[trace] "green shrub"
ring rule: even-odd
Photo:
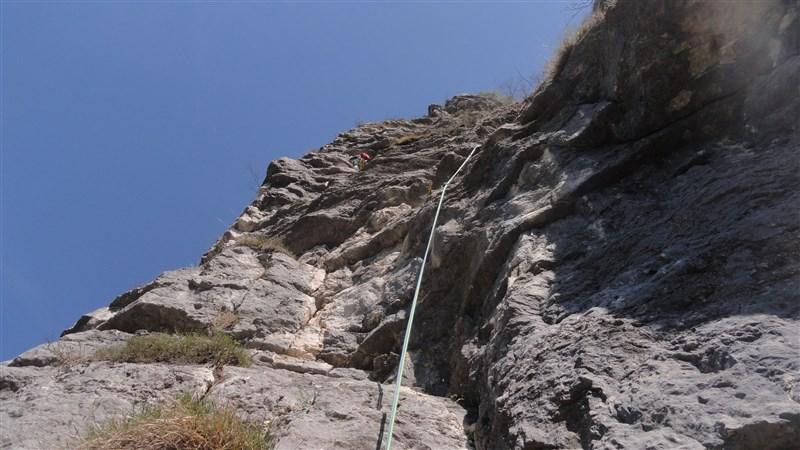
[[[231,407],[220,407],[207,399],[197,399],[188,394],[183,394],[172,400],[157,406],[146,407],[131,416],[120,419],[113,419],[103,424],[93,426],[77,440],[75,447],[87,450],[190,450],[264,450],[273,448],[269,432],[260,425],[240,419]]]
[[[173,335],[162,333],[155,333],[133,337],[121,345],[99,350],[95,355],[94,359],[118,362],[145,363],[151,363],[160,362],[182,364],[204,364],[249,366],[252,362],[248,353],[236,340],[224,333],[216,332],[209,336],[196,334],[182,335]]]

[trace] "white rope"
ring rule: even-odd
[[[462,169],[480,146],[476,145],[456,171],[445,184],[442,190],[434,218],[419,274],[414,295],[409,313],[401,354],[396,377],[395,387],[391,410],[386,450],[391,450],[394,426],[397,411],[406,356],[412,328],[414,316],[424,272],[427,259],[431,246],[439,214],[442,206],[446,191],[449,185]]]

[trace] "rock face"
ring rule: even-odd
[[[429,108],[428,117],[362,125],[298,160],[273,161],[258,197],[194,268],[170,272],[113,300],[108,307],[83,316],[58,342],[29,351],[3,366],[0,377],[0,444],[5,448],[48,448],[66,445],[76,427],[128,411],[132,406],[190,389],[236,404],[246,416],[266,421],[283,411],[277,448],[379,448],[382,417],[388,405],[409,305],[440,188],[476,144],[480,151],[446,196],[418,307],[396,437],[399,448],[566,449],[792,449],[800,442],[800,164],[800,4],[796,1],[725,2],[622,0],[596,3],[594,17],[556,60],[550,77],[523,103],[505,104],[490,96],[463,95]],[[122,341],[139,331],[197,332],[214,327],[226,330],[251,348],[258,364],[249,369],[226,367],[221,380],[207,367],[69,361],[69,355]],[[361,172],[348,160],[364,150],[376,156]]]

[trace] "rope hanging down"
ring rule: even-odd
[[[412,328],[414,316],[427,259],[429,254],[438,218],[448,186],[465,166],[480,145],[476,145],[455,172],[445,184],[442,190],[434,218],[419,274],[409,314],[402,347],[396,378],[395,387],[391,410],[386,448],[386,450],[391,450],[393,436],[393,432],[398,405],[404,367],[408,347]]]

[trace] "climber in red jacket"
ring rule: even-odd
[[[354,156],[350,160],[354,167],[358,169],[359,171],[363,171],[367,163],[372,160],[373,157],[367,152],[361,152],[358,156]]]

